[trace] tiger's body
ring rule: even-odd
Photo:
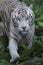
[[[32,44],[32,42],[34,34],[35,29],[34,20],[34,14],[32,10],[32,5],[29,6],[29,7],[23,3],[19,2],[16,2],[12,1],[9,5],[9,3],[5,6],[2,7],[4,8],[0,8],[0,15],[2,18],[5,28],[4,28],[7,35],[9,39],[9,46],[8,46],[10,53],[11,57],[10,62],[14,62],[16,59],[20,57],[18,53],[18,43],[21,39],[26,37],[27,43],[29,48],[31,48]]]

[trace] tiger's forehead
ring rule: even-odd
[[[23,14],[27,14],[27,10],[22,8],[19,10],[18,9],[18,14],[23,13]]]
[[[22,18],[26,18],[27,16],[27,10],[22,9],[18,11],[18,17]]]
[[[22,17],[26,17],[27,15],[27,10],[22,8],[18,10],[17,10],[12,13],[12,17],[15,18],[15,16],[18,17],[16,16]]]
[[[12,13],[12,17],[15,18],[15,15],[17,18],[17,16],[21,18],[26,17],[31,14],[32,17],[33,15],[33,11],[32,10],[27,8],[22,7],[20,8],[15,9]]]

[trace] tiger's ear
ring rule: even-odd
[[[30,4],[29,8],[32,10],[33,8],[33,4]]]

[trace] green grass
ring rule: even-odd
[[[25,44],[21,45],[23,44],[19,45],[19,50],[18,51],[20,55],[20,60],[16,61],[15,65],[16,64],[18,64],[28,60],[33,60],[31,61],[35,60],[33,61],[37,60],[37,61],[41,59],[43,59],[43,48],[41,44],[40,39],[39,37],[35,37],[35,39],[33,40],[36,40],[32,42],[34,42],[31,49],[28,49],[27,46],[23,45]],[[13,63],[10,64],[10,56],[9,51],[6,46],[6,44],[4,44],[5,46],[5,50],[3,51],[0,50],[0,65],[13,65],[15,64]],[[6,37],[2,37],[1,40],[3,38],[3,40],[7,39],[6,38]],[[7,41],[3,41],[6,43]],[[42,64],[41,62],[43,61],[39,62]]]

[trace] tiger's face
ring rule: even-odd
[[[12,16],[12,20],[14,24],[14,27],[17,27],[18,31],[23,35],[26,35],[32,26],[33,26],[34,22],[34,14],[32,10],[29,8],[31,7],[27,8],[29,7],[25,8],[21,7],[22,8],[16,9],[14,10],[11,15]]]

